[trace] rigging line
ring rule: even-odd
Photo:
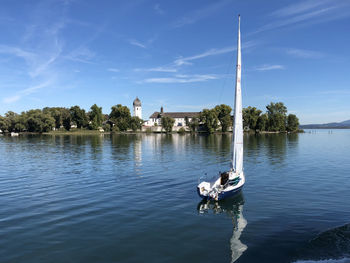
[[[221,88],[219,96],[218,105],[220,105],[222,101],[222,97],[224,89],[225,88],[228,77],[229,70],[233,68],[234,58],[235,53],[234,55],[233,51],[230,57],[229,56],[229,61],[228,65],[224,79],[223,84]]]

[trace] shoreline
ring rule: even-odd
[[[157,131],[151,131],[153,132],[145,131],[137,131],[115,132],[101,132],[97,130],[76,130],[72,131],[53,131],[40,133],[38,132],[21,132],[16,134],[21,135],[80,135],[78,136],[85,135],[99,135],[122,134],[181,134],[179,135],[189,134],[210,135],[209,133],[201,131],[191,132],[187,131],[185,132],[181,132],[173,131],[169,133]],[[306,131],[302,130],[297,130],[299,131],[292,132],[282,131],[284,132],[266,131],[257,132],[251,131],[244,131],[245,134],[256,134],[254,135],[263,134],[288,134],[303,133]],[[232,134],[232,131],[225,132],[219,131],[215,131],[217,132],[211,133],[216,135],[225,134]],[[0,134],[4,135],[8,135],[11,136],[11,135],[10,131],[6,133],[0,133]]]

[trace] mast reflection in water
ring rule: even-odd
[[[231,262],[234,262],[239,259],[242,255],[247,249],[247,245],[243,244],[240,239],[241,235],[247,224],[247,220],[243,217],[243,213],[244,199],[243,194],[239,194],[238,196],[226,200],[220,201],[202,201],[198,204],[197,209],[199,213],[203,214],[207,213],[212,212],[216,214],[226,213],[232,220],[233,226],[233,232],[232,237],[230,241],[231,252],[232,252],[231,258]]]

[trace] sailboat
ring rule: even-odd
[[[227,197],[235,195],[240,192],[245,182],[245,177],[243,171],[243,131],[242,108],[241,78],[241,47],[240,24],[240,16],[238,16],[238,35],[237,54],[236,77],[235,92],[234,111],[233,134],[233,150],[231,166],[230,170],[219,174],[219,177],[213,183],[207,182],[201,182],[197,187],[197,191],[200,197],[207,200],[221,200]]]

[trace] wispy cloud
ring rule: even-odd
[[[214,14],[232,2],[229,0],[223,0],[221,1],[217,1],[212,4],[200,9],[194,11],[186,15],[181,17],[172,23],[172,27],[177,28],[187,25],[196,23],[198,21],[208,17]]]
[[[120,72],[120,70],[116,68],[108,68],[107,70],[111,72]]]
[[[4,45],[0,45],[0,53],[13,55],[24,59],[25,60],[29,62],[33,60],[34,60],[35,54],[36,53],[29,52],[17,47],[8,46]]]
[[[142,81],[142,83],[187,83],[200,82],[204,82],[209,80],[213,80],[219,78],[215,75],[176,75],[172,77],[158,78],[149,78]]]
[[[169,105],[169,106],[182,109],[195,110],[200,110],[200,111],[207,108],[211,108],[214,107],[215,104],[205,104],[203,105]]]
[[[320,52],[310,50],[306,50],[300,49],[290,48],[292,49],[287,49],[287,54],[296,57],[303,58],[316,59],[324,57],[324,54]]]
[[[61,53],[62,49],[61,45],[56,41],[56,47],[50,52],[43,52],[37,53],[25,50],[21,48],[13,46],[0,45],[0,53],[7,55],[14,56],[23,59],[26,63],[28,67],[28,75],[32,78],[34,78],[45,72],[49,67],[51,65],[57,60]]]
[[[302,1],[295,3],[274,11],[267,16],[277,19],[266,24],[255,31],[250,34],[252,34],[284,27],[298,25],[309,25],[317,23],[322,23],[333,20],[340,19],[345,17],[350,16],[350,1],[330,0],[309,0],[305,1]]]
[[[149,38],[145,41],[139,41],[132,38],[127,40],[128,43],[134,46],[135,46],[145,49],[149,47],[157,38],[159,36],[155,35]]]
[[[13,103],[21,99],[22,97],[27,96],[38,91],[39,90],[48,87],[51,83],[51,81],[47,81],[45,82],[28,88],[18,91],[15,95],[7,97],[3,99],[3,102],[8,104]]]
[[[263,71],[278,70],[282,70],[286,68],[282,65],[275,65],[265,64],[260,66],[259,66],[255,68],[255,70],[259,71]]]
[[[146,45],[140,42],[133,39],[130,39],[129,42],[129,44],[139,47],[144,48],[145,50],[146,46]]]
[[[72,61],[84,63],[91,64],[93,63],[92,59],[97,55],[87,47],[88,46],[83,45],[79,47],[70,52],[69,54],[65,56],[65,58]]]
[[[334,90],[320,91],[319,94],[326,95],[350,95],[350,90],[342,89],[338,89],[340,90]]]
[[[334,2],[334,0],[316,0],[318,1],[312,0],[307,0],[301,2],[292,4],[282,8],[275,11],[270,14],[271,16],[282,17],[295,15],[312,10],[321,6],[323,6],[332,2]]]
[[[177,72],[177,69],[176,68],[168,67],[156,67],[152,68],[137,68],[133,70],[136,72],[144,71],[147,72],[165,72],[172,73]]]
[[[162,15],[165,13],[163,9],[161,9],[160,4],[159,5],[158,3],[154,5],[154,9],[157,14]]]
[[[190,60],[191,61],[207,57],[212,56],[219,55],[235,51],[238,48],[235,46],[231,46],[222,48],[218,49],[216,48],[211,49],[199,54],[191,56],[185,57],[181,57],[175,60],[174,63],[174,64],[178,66],[185,65],[189,65],[191,64]],[[248,41],[250,42],[245,42],[243,46],[242,44],[242,48],[247,48],[252,47],[256,45],[256,42],[254,41]]]
[[[38,58],[37,61],[39,61],[37,64],[38,65],[35,65],[33,70],[30,73],[31,77],[34,78],[46,72],[49,67],[55,62],[56,62],[59,57],[60,57],[62,51],[62,47],[57,41],[56,45],[56,49],[55,47],[49,54],[48,53],[45,59],[45,56],[43,61],[40,61],[42,59]]]

